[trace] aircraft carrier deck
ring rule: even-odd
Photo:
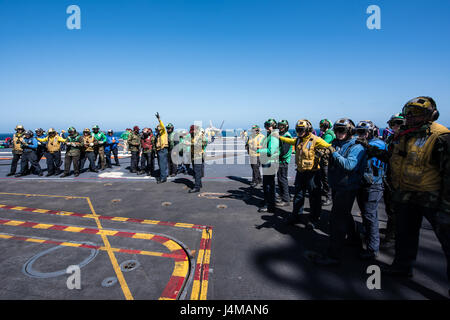
[[[128,155],[120,154],[121,166],[96,173],[85,172],[75,179],[73,175],[66,178],[30,175],[20,178],[6,177],[10,167],[11,155],[10,149],[0,150],[0,163],[0,299],[42,299],[121,300],[125,299],[154,300],[161,299],[176,300],[244,300],[353,299],[448,299],[448,284],[445,272],[445,256],[429,224],[424,222],[421,232],[420,247],[414,277],[410,279],[399,279],[382,276],[380,290],[368,290],[366,283],[368,278],[367,267],[375,263],[358,260],[356,248],[346,247],[342,264],[338,267],[319,267],[307,260],[308,252],[323,252],[328,244],[328,217],[332,207],[324,207],[320,227],[309,231],[304,225],[286,226],[281,220],[292,211],[292,206],[278,208],[275,214],[256,212],[263,198],[262,188],[250,188],[251,170],[242,140],[238,138],[218,139],[208,146],[202,193],[189,194],[188,189],[193,186],[193,178],[182,173],[162,184],[157,184],[154,178],[132,174],[126,168],[131,163]],[[66,272],[70,265],[80,266],[81,289],[68,289],[68,283],[72,274]],[[394,249],[380,252],[376,265],[381,265],[392,262]],[[383,202],[379,209],[380,228],[385,228],[386,218]],[[295,165],[292,161],[289,172],[290,186],[294,183]],[[353,209],[354,218],[360,223],[359,209],[356,203]],[[41,160],[41,168],[46,168],[45,160]],[[306,200],[306,213],[309,206]]]

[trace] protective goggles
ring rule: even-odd
[[[337,127],[334,129],[335,133],[346,133],[347,131],[347,127],[338,127],[340,126]]]
[[[365,135],[368,131],[368,129],[364,129],[360,128],[362,129],[356,129],[356,134],[359,135]]]
[[[409,117],[414,117],[426,115],[428,112],[428,110],[421,107],[415,106],[407,106],[405,107],[404,107],[402,112],[404,116]]]
[[[389,126],[397,126],[397,125],[399,126],[404,124],[404,120],[399,119],[397,120],[392,120],[388,122]]]

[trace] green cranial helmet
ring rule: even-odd
[[[271,127],[275,129],[277,128],[277,123],[275,119],[271,118],[269,119],[264,123],[264,127],[267,128],[267,127]]]
[[[328,119],[322,119],[320,122],[319,126],[322,128],[323,127],[327,129],[329,129],[333,127],[333,123]]]
[[[68,131],[69,134],[72,134],[76,132],[76,129],[73,127],[69,127],[67,131]]]
[[[174,128],[174,125],[172,123],[168,123],[166,127],[168,129]]]
[[[278,128],[280,128],[280,126],[283,126],[287,129],[285,129],[286,131],[289,130],[289,124],[287,120],[282,120],[278,122]]]

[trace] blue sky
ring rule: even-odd
[[[418,95],[430,95],[437,101],[441,116],[439,123],[450,125],[448,109],[450,102],[450,18],[450,1],[389,0],[279,1],[251,0],[160,0],[156,1],[80,0],[0,0],[0,132],[9,132],[19,122],[27,128],[66,128],[73,125],[80,129],[98,124],[104,129],[120,130],[136,125],[156,127],[155,111],[159,111],[162,120],[186,128],[195,120],[203,120],[205,127],[211,119],[217,127],[225,119],[224,128],[247,128],[256,123],[261,125],[267,118],[286,119],[293,125],[297,119],[308,118],[316,125],[321,118],[337,119],[346,116],[356,121],[369,119],[383,127],[391,114],[399,112],[406,101]],[[68,30],[66,26],[66,7],[76,3],[81,9],[81,30]],[[381,8],[381,30],[369,30],[366,26],[366,8],[373,3]]]

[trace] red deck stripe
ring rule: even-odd
[[[185,278],[177,276],[172,276],[174,277],[171,277],[168,283],[161,296],[161,298],[176,299],[179,293]]]
[[[160,236],[156,235],[152,237],[152,240],[160,243],[163,243],[169,240],[170,239],[162,237]]]
[[[30,222],[26,222],[20,225],[22,227],[32,227],[39,224],[39,223]]]
[[[200,280],[200,279],[201,263],[197,263],[199,264],[196,264],[194,275],[194,280]]]
[[[79,232],[82,232],[80,233],[92,234],[96,234],[100,231],[97,229],[85,228]]]
[[[22,211],[30,212],[36,210],[36,208],[26,208],[21,210]]]
[[[61,231],[67,228],[69,226],[54,225],[53,226],[48,228],[50,230],[57,230]]]
[[[171,226],[173,226],[177,223],[171,222],[167,222],[162,221],[158,222],[158,225]]]
[[[45,239],[44,243],[49,244],[60,244],[63,242],[60,241],[46,240]]]
[[[123,237],[127,237],[129,238],[133,237],[136,233],[126,232],[119,232],[114,235],[115,236]]]
[[[25,237],[15,236],[14,236],[10,239],[19,240],[25,241],[30,238]]]

